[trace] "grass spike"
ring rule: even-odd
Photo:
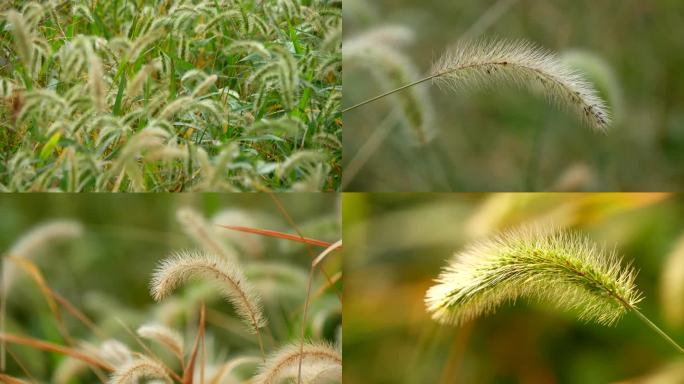
[[[12,27],[12,32],[15,42],[15,49],[23,64],[25,70],[31,68],[33,48],[31,32],[23,16],[14,10],[10,10],[7,14],[7,19]]]
[[[263,315],[260,296],[255,292],[247,281],[242,271],[236,264],[227,262],[217,256],[202,252],[192,252],[186,251],[177,253],[163,261],[154,273],[151,288],[153,298],[158,301],[169,295],[172,291],[193,277],[201,277],[218,282],[222,293],[229,302],[234,305],[238,314],[245,322],[252,333],[258,334],[260,328],[266,327],[267,322]]]
[[[561,308],[577,310],[579,319],[612,326],[623,314],[631,311],[680,351],[684,350],[639,311],[636,304],[643,298],[634,283],[636,272],[632,267],[622,267],[616,252],[608,253],[581,235],[571,232],[526,228],[508,232],[473,245],[456,255],[444,269],[432,287],[426,292],[425,303],[433,319],[441,323],[458,325],[494,311],[505,302],[513,302],[522,297],[527,297],[553,303]]]
[[[452,89],[460,89],[495,85],[503,82],[512,83],[520,87],[542,92],[554,103],[571,109],[589,126],[599,131],[606,131],[611,121],[605,102],[600,98],[591,84],[579,73],[572,70],[561,62],[557,56],[526,41],[496,40],[479,40],[475,41],[463,41],[447,51],[434,64],[431,72],[428,76],[345,109],[342,112],[349,111],[396,93],[429,81],[434,82]]]
[[[168,383],[173,383],[167,372],[165,367],[158,362],[147,357],[139,357],[114,372],[110,381],[110,384],[130,384],[137,383],[144,378],[156,378]]]
[[[340,353],[331,346],[327,344],[306,342],[301,350],[298,343],[290,344],[280,349],[267,359],[266,363],[262,365],[257,376],[254,380],[254,384],[272,384],[279,383],[284,379],[293,379],[297,377],[297,370],[300,360],[303,360],[302,371],[302,378],[305,379],[318,376],[323,371],[336,372],[337,380],[341,382],[342,364],[342,357]]]
[[[176,331],[161,324],[145,324],[137,329],[137,334],[141,337],[158,343],[166,348],[176,356],[182,364],[183,360],[183,337]]]

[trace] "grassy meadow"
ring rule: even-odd
[[[295,1],[217,0],[190,1],[180,0],[49,1],[4,1],[0,6],[0,191],[124,192],[207,191],[337,191],[341,177],[341,120],[339,110],[341,91],[341,2],[332,0]]]
[[[0,246],[2,257],[3,330],[0,339],[5,341],[0,382],[11,383],[243,383],[278,383],[297,379],[300,360],[302,382],[341,383],[341,257],[334,247],[312,268],[313,261],[327,246],[229,229],[223,225],[303,236],[326,244],[340,241],[339,200],[335,195],[317,194],[242,194],[81,194],[77,200],[63,194],[13,194],[0,197]]]

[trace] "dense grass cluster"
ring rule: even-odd
[[[209,0],[83,1],[9,2],[0,9],[0,189],[10,191],[174,191],[197,190],[337,190],[340,178],[341,134],[339,103],[341,92],[341,2],[324,0],[300,1]]]

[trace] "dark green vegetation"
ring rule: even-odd
[[[341,5],[339,1],[255,0],[155,1],[9,1],[0,6],[0,189],[11,191],[111,191],[338,190],[341,174],[341,123],[338,104],[341,94]]]

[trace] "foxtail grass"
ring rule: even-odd
[[[554,54],[531,43],[524,41],[494,40],[479,40],[477,41],[463,41],[448,50],[435,62],[429,75],[347,108],[343,112],[350,111],[388,96],[414,87],[426,82],[431,81],[447,88],[456,90],[483,87],[492,87],[507,83],[543,93],[552,103],[571,110],[590,127],[604,132],[610,124],[610,116],[604,102],[583,75],[569,68]]]
[[[538,228],[530,228],[509,232],[478,243],[455,255],[436,280],[437,284],[428,290],[425,300],[427,308],[433,319],[441,323],[459,325],[495,311],[499,306],[507,302],[514,302],[519,298],[529,298],[551,303],[561,308],[575,311],[580,320],[592,321],[605,325],[612,325],[628,312],[633,313],[679,351],[684,353],[684,349],[638,310],[637,304],[643,299],[634,282],[636,271],[631,267],[623,267],[616,252],[610,253],[578,234],[567,232],[545,231]]]

